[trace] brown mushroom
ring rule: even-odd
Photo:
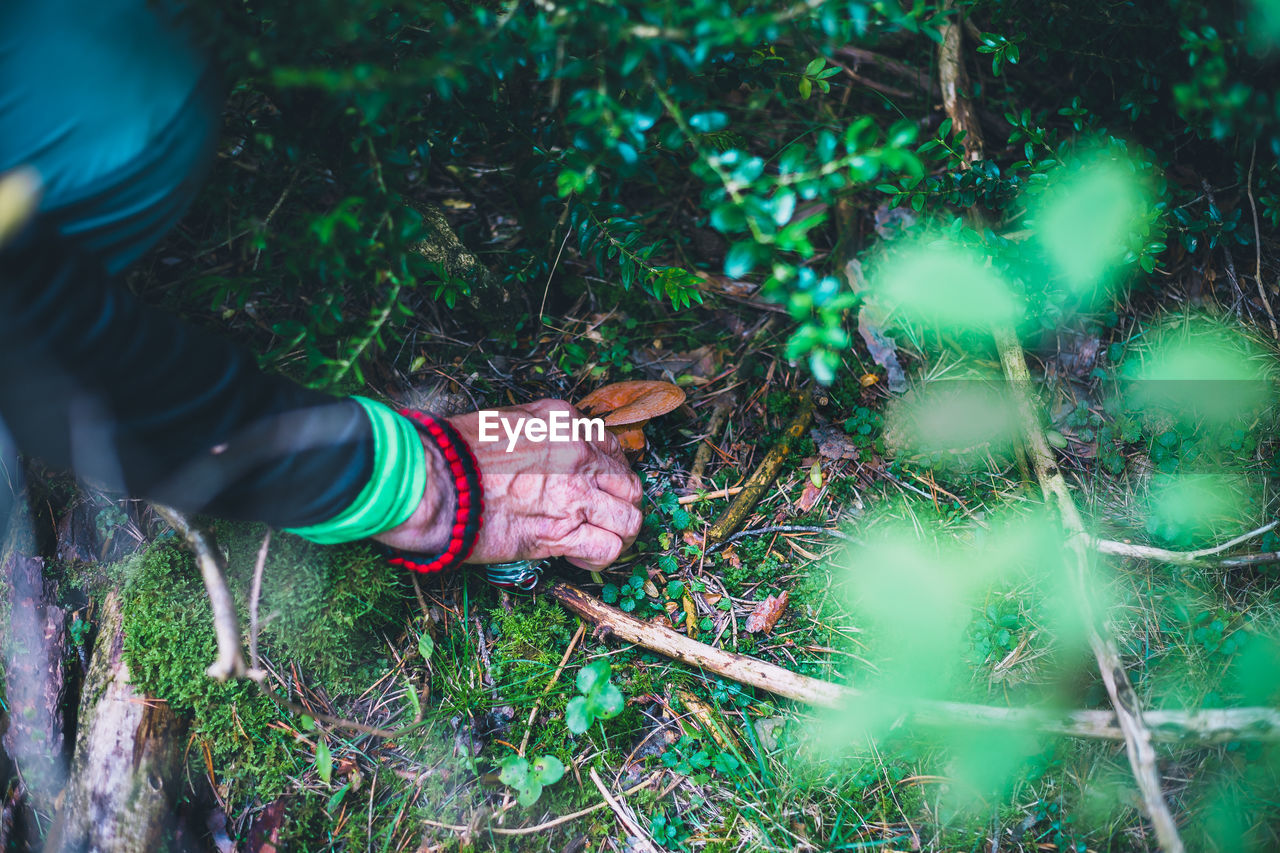
[[[683,403],[686,397],[684,390],[671,383],[659,381],[625,381],[604,386],[592,392],[578,402],[577,407],[585,414],[603,419],[607,429],[614,434],[625,452],[636,455],[645,448],[646,441],[642,428],[648,420],[676,409]]]

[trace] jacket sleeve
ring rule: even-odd
[[[39,217],[0,250],[0,417],[19,449],[53,466],[67,468],[106,487],[192,511],[265,522],[278,527],[306,527],[335,517],[354,501],[373,475],[373,439],[369,419],[355,400],[333,398],[260,371],[249,352],[143,303],[109,275],[98,258],[62,235],[43,217]]]

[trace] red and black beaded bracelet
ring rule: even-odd
[[[437,555],[402,550],[383,546],[390,564],[423,573],[441,572],[457,567],[467,559],[474,549],[482,523],[483,509],[483,494],[480,471],[471,449],[447,420],[403,408],[400,413],[414,423],[420,431],[431,439],[440,450],[449,468],[456,491],[456,511],[448,545],[445,551]]]

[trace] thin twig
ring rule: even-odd
[[[265,671],[261,668],[258,645],[260,624],[259,613],[262,580],[271,539],[271,530],[267,529],[257,555],[251,590],[249,606],[250,629],[249,638],[249,647],[250,667],[247,674],[253,681],[260,681],[266,677]]]
[[[577,645],[585,633],[585,624],[580,624],[572,638],[551,678],[543,688],[533,705],[526,721],[526,729],[517,752],[520,757],[524,756],[536,717],[544,698],[558,681],[568,661]],[[503,807],[509,809],[511,797],[509,790],[504,797]]]
[[[629,807],[619,799],[615,799],[610,793],[600,778],[593,766],[589,772],[589,776],[616,817],[630,837],[628,848],[639,853],[658,853],[657,848],[647,834],[639,825]]]
[[[1221,243],[1224,258],[1226,273],[1234,291],[1243,299],[1243,294],[1240,288],[1233,256],[1227,241]],[[1202,179],[1201,183],[1204,190],[1207,201],[1213,208],[1217,208],[1217,204],[1212,187],[1207,179]]]
[[[796,415],[786,429],[783,436],[770,450],[745,483],[742,491],[712,525],[705,536],[707,544],[722,542],[740,526],[758,502],[763,498],[769,487],[779,474],[794,442],[804,436],[812,419],[814,408],[813,396],[807,391],[802,394]]]
[[[556,581],[545,592],[576,615],[597,627],[595,633],[638,645],[703,671],[817,707],[843,710],[859,703],[870,703],[882,710],[897,700],[793,672],[782,667],[702,643],[663,626],[642,620],[607,605],[573,585]],[[899,702],[893,710],[902,715],[903,721],[938,728],[969,726],[1038,731],[1067,736],[1124,741],[1126,735],[1115,712],[1086,710],[1056,711],[1031,708],[1008,708],[947,701],[923,700]],[[1155,739],[1164,742],[1208,744],[1242,740],[1280,741],[1280,710],[1268,708],[1233,708],[1186,711],[1173,709],[1150,711],[1146,714]]]
[[[556,683],[563,672],[572,653],[585,633],[585,625],[581,624],[572,638],[551,678],[540,693],[531,710],[526,723],[526,730],[521,742],[518,752],[519,756],[524,756],[534,722],[542,701]]]
[[[1175,551],[1149,546],[1126,543],[1109,540],[1095,539],[1094,546],[1100,553],[1116,556],[1153,560],[1174,565],[1187,566],[1197,564],[1206,558],[1220,553],[1266,533],[1276,528],[1280,521],[1274,521],[1241,535],[1219,546],[1192,551]],[[1272,562],[1273,554],[1258,554],[1228,559],[1237,562],[1245,560],[1252,564]]]
[[[1274,338],[1280,341],[1280,330],[1277,326],[1277,321],[1272,307],[1266,294],[1262,278],[1261,262],[1261,239],[1256,201],[1253,192],[1253,178],[1256,156],[1256,140],[1252,148],[1247,181],[1247,194],[1251,209],[1255,236],[1255,281],[1261,301],[1268,316],[1271,330]]]
[[[682,496],[677,500],[678,505],[685,506],[704,501],[733,497],[742,492],[743,488],[739,486],[726,488],[702,494],[695,494]]]
[[[158,514],[183,537],[194,554],[202,576],[210,602],[214,623],[217,652],[216,660],[206,669],[208,675],[218,681],[246,675],[247,671],[241,647],[240,632],[234,601],[222,571],[219,553],[206,534],[179,511],[159,504],[152,504]]]
[[[714,442],[730,412],[731,407],[726,401],[718,401],[714,407],[705,435],[699,445],[694,458],[686,484],[687,489],[695,491],[702,487],[702,478],[710,458]]]
[[[709,552],[725,547],[740,539],[750,536],[784,533],[803,533],[824,534],[846,542],[857,542],[854,538],[840,531],[824,527],[803,525],[773,525],[740,531],[727,538],[722,542],[716,543],[707,548]]]

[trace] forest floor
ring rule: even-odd
[[[54,481],[47,504],[58,525],[63,583],[75,620],[91,625],[102,589],[123,590],[127,657],[138,686],[192,720],[177,835],[194,849],[443,851],[450,850],[1126,850],[1152,845],[1122,744],[1112,740],[976,727],[924,727],[902,712],[865,737],[842,718],[600,635],[544,594],[512,595],[470,572],[418,579],[387,568],[365,548],[318,549],[277,533],[270,546],[261,606],[266,683],[293,706],[280,705],[250,685],[214,685],[202,674],[214,651],[208,607],[193,564],[150,512],[136,504],[103,504]],[[849,541],[864,542],[886,526],[973,538],[1007,507],[1032,507],[1040,494],[1013,458],[985,450],[981,468],[962,470],[885,445],[885,372],[858,348],[833,386],[821,389],[780,357],[786,325],[769,306],[724,296],[675,314],[640,298],[598,312],[588,286],[574,303],[499,342],[482,324],[442,329],[425,319],[419,337],[369,373],[374,394],[447,413],[553,396],[573,400],[609,380],[645,378],[672,380],[688,391],[688,404],[651,426],[647,451],[635,466],[645,485],[645,527],[634,549],[598,577],[556,563],[548,570],[630,613],[713,646],[837,684],[868,685],[904,651],[886,642],[885,619],[928,630],[930,590],[898,588],[869,607],[851,586]],[[1276,575],[1266,566],[1176,568],[1125,558],[1097,591],[1144,707],[1192,707],[1240,698],[1232,667],[1252,636],[1276,628]],[[1063,466],[1092,527],[1120,541],[1151,542],[1135,503],[1168,438],[1108,435],[1112,423],[1095,396],[1126,348],[1168,317],[1164,305],[1150,301],[1045,338],[1032,353]],[[1030,575],[992,583],[964,605],[967,616],[932,695],[1003,708],[1042,701],[1047,684],[1063,708],[1108,709],[1107,693],[1086,647],[1063,640],[1053,584]],[[1224,822],[1270,839],[1277,814],[1258,799],[1270,772],[1256,742],[1230,740],[1216,745],[1161,745],[1165,790],[1190,839],[1212,836]],[[789,448],[781,472],[726,546],[710,548],[702,537],[800,410],[805,393],[818,400],[812,422]],[[569,703],[594,689],[579,674],[605,660],[626,707],[575,735],[566,725]],[[229,557],[228,575],[243,612],[262,529],[211,523]],[[1211,532],[1218,542],[1266,522],[1270,491]],[[913,376],[946,374],[925,352],[903,345],[899,354]],[[105,567],[91,558],[123,543],[139,550]],[[1278,540],[1268,532],[1236,550],[1274,552]],[[538,781],[546,755],[564,765],[563,779]],[[1253,446],[1254,473],[1266,483],[1267,453]],[[886,576],[911,577],[890,558],[877,566]],[[1109,458],[1122,483],[1094,475]]]

